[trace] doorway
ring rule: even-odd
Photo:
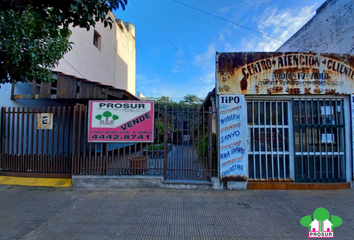
[[[346,181],[345,146],[344,102],[344,99],[292,99],[293,109],[294,135],[295,159],[295,178],[297,182],[333,182]]]

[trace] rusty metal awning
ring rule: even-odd
[[[110,99],[111,100],[140,100],[129,92],[125,90],[116,88],[112,86],[102,84],[98,82],[94,82],[89,80],[69,75],[59,72],[55,72],[55,81],[53,82],[45,83],[39,80],[37,81],[27,82],[32,85],[32,91],[27,94],[15,94],[16,83],[12,85],[12,90],[11,99],[15,100],[16,99],[79,99],[102,100]]]

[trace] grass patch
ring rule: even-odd
[[[147,149],[148,150],[164,150],[164,145],[162,144],[158,144],[156,145],[149,145]]]

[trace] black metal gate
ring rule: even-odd
[[[215,147],[216,137],[212,132],[212,110],[207,111],[204,109],[182,108],[168,109],[165,105],[164,110],[164,149],[165,153],[164,158],[164,180],[209,180],[210,182],[211,177],[217,175],[216,156],[216,151]]]

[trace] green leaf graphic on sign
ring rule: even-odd
[[[97,114],[95,118],[99,120],[100,122],[102,119],[102,115],[100,113],[98,116]]]
[[[114,121],[119,119],[119,116],[115,115],[112,116],[113,121],[114,123]]]
[[[102,115],[106,118],[106,122],[108,122],[108,118],[112,116],[112,113],[108,111],[105,111],[105,113],[104,111]]]
[[[330,215],[327,209],[320,207],[315,210],[313,214],[313,218],[319,221],[325,221],[327,219],[329,220],[330,219]]]
[[[306,216],[302,218],[301,217],[300,224],[306,227],[309,227],[310,229],[310,225],[312,222],[313,221],[311,215],[308,215]]]
[[[342,219],[337,216],[333,215],[331,215],[331,220],[329,221],[333,224],[332,227],[337,227],[341,225],[342,223]]]

